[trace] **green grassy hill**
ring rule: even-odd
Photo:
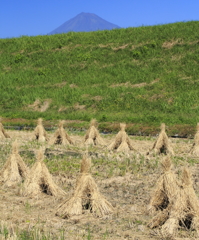
[[[59,34],[55,35],[30,37],[24,36],[18,38],[0,39],[0,115],[5,118],[13,118],[36,119],[41,116],[46,120],[64,119],[88,121],[92,118],[96,118],[100,122],[122,122],[138,124],[140,126],[159,126],[162,121],[171,126],[195,126],[199,119],[199,21],[193,21],[162,25],[92,32]]]

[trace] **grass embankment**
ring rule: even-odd
[[[195,126],[199,119],[199,103],[198,98],[199,76],[199,37],[198,32],[199,22],[193,21],[163,25],[142,27],[137,28],[117,29],[110,31],[101,31],[85,33],[72,33],[31,37],[23,36],[19,38],[0,39],[0,93],[1,97],[0,108],[1,116],[8,118],[36,119],[41,116],[46,120],[65,119],[87,121],[95,117],[99,122],[123,122],[134,124],[129,132],[137,132],[149,126],[149,132],[164,122],[178,131],[178,126],[187,126],[186,134],[195,130]],[[102,129],[106,127],[101,123]]]

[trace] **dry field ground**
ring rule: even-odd
[[[120,153],[107,151],[105,147],[89,147],[88,151],[92,159],[92,164],[91,173],[97,184],[100,191],[115,208],[114,214],[107,218],[94,218],[87,209],[82,216],[74,217],[67,219],[63,219],[55,215],[56,208],[64,199],[58,199],[44,194],[44,195],[38,198],[33,198],[20,196],[19,192],[21,185],[13,188],[6,188],[0,187],[0,239],[67,239],[71,240],[90,239],[110,240],[129,239],[135,240],[160,239],[165,239],[160,233],[159,229],[151,229],[146,226],[151,218],[147,211],[147,205],[149,202],[151,194],[161,173],[161,169],[159,163],[163,156],[155,156],[147,157],[146,153],[152,146],[156,138],[154,137],[140,137],[130,136],[138,153]],[[79,174],[80,164],[82,158],[82,154],[86,149],[83,143],[83,133],[68,133],[75,141],[75,146],[69,147],[58,145],[50,146],[46,143],[44,144],[35,142],[32,131],[13,131],[8,131],[12,139],[0,140],[0,166],[1,169],[11,152],[11,144],[15,138],[19,143],[19,152],[26,164],[30,167],[36,161],[35,151],[43,145],[46,147],[46,155],[45,162],[55,181],[67,194],[66,199],[72,195],[74,189],[76,178]],[[184,139],[172,138],[171,142],[175,155],[172,159],[176,171],[180,176],[181,166],[188,166],[193,176],[194,188],[198,196],[199,194],[199,169],[198,158],[189,155],[188,152],[192,145],[194,139]],[[180,228],[175,239],[196,239],[196,232]],[[103,137],[108,144],[114,139],[115,135],[104,135]],[[14,238],[16,234],[19,238]],[[53,135],[52,131],[49,135]]]

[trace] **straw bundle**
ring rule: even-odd
[[[65,195],[65,192],[59,187],[55,184],[50,173],[49,172],[44,162],[43,163],[44,155],[42,149],[40,149],[37,156],[37,160],[30,171],[24,183],[23,188],[20,193],[24,196],[28,196],[37,197],[41,194],[45,194],[57,197]]]
[[[4,128],[1,122],[1,118],[0,120],[0,139],[10,138],[10,136],[6,133]]]
[[[0,174],[0,180],[3,184],[4,186],[8,187],[16,185],[21,182],[27,176],[28,170],[28,169],[23,160],[19,154],[18,149],[18,145],[16,140],[12,145],[12,152],[10,156],[3,167]]]
[[[116,135],[115,139],[108,147],[109,150],[123,151],[125,152],[130,150],[134,150],[135,152],[135,150],[130,139],[127,134],[125,130],[126,126],[126,124],[124,123],[120,123],[120,128],[121,128],[117,135]]]
[[[151,153],[149,152],[154,152],[156,154],[167,154],[174,155],[174,153],[169,141],[168,137],[165,131],[165,125],[163,122],[161,125],[161,131],[151,150],[147,153],[147,155]]]
[[[181,188],[178,195],[176,197],[175,201],[174,201],[169,213],[169,218],[164,224],[162,227],[162,234],[165,236],[171,236],[175,235],[177,228],[181,226],[185,227],[187,229],[195,229],[199,234],[199,201],[194,191],[190,173],[188,169],[184,167],[182,174],[182,183]]]
[[[63,127],[63,125],[65,121],[60,121],[59,124],[58,128],[51,139],[50,138],[49,144],[55,144],[70,145],[74,145],[74,142],[73,141],[66,132]]]
[[[34,130],[34,135],[37,141],[38,140],[40,142],[44,142],[48,140],[48,137],[46,132],[43,126],[42,120],[43,122],[42,118],[39,118],[38,121],[36,128]]]
[[[157,212],[157,213],[153,219],[152,219],[148,225],[149,227],[153,228],[158,226],[162,224],[168,219],[169,215],[169,211],[172,205],[174,200],[177,196],[179,193],[179,184],[177,180],[176,176],[172,170],[172,166],[171,161],[169,157],[166,157],[166,158],[162,160],[161,165],[162,165],[163,173],[160,177],[158,181],[158,183],[152,196],[148,207],[148,210],[152,212],[152,213]]]
[[[190,150],[190,153],[196,156],[199,156],[199,123],[197,123],[197,128],[196,133],[194,137],[194,142]]]
[[[99,132],[97,128],[97,123],[96,119],[92,119],[90,123],[90,126],[85,135],[84,139],[84,143],[88,145],[105,145],[105,143],[101,136],[100,136]]]
[[[91,175],[90,176],[89,171],[91,164],[91,160],[85,156],[84,156],[82,160],[81,166],[80,175],[77,179],[76,183],[76,187],[73,196],[62,203],[58,208],[56,214],[57,215],[63,218],[68,218],[74,215],[78,215],[82,214],[84,210],[89,210],[93,215],[101,217],[111,214],[113,212],[113,208],[111,204],[101,195],[95,182]]]
[[[158,226],[162,226],[161,232],[164,237],[173,237],[176,233],[177,229],[180,227],[185,227],[185,229],[195,229],[199,235],[199,201],[194,191],[190,171],[186,168],[183,169],[181,180],[181,183],[177,182],[174,174],[172,177],[170,172],[169,174],[169,165],[164,160],[163,164],[165,179],[160,179],[158,186],[152,199],[149,205],[155,208],[159,208],[158,214],[154,217],[148,225],[149,227],[153,228]],[[159,204],[166,203],[163,200],[163,193],[167,198],[167,203],[163,207]],[[160,192],[161,186],[164,186],[161,191]]]

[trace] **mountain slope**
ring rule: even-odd
[[[110,30],[116,28],[120,28],[120,27],[105,20],[94,14],[90,13],[86,13],[82,12],[75,17],[67,21],[63,24],[54,30],[49,33],[49,34],[66,33],[71,31],[76,32],[85,32],[101,30]]]

